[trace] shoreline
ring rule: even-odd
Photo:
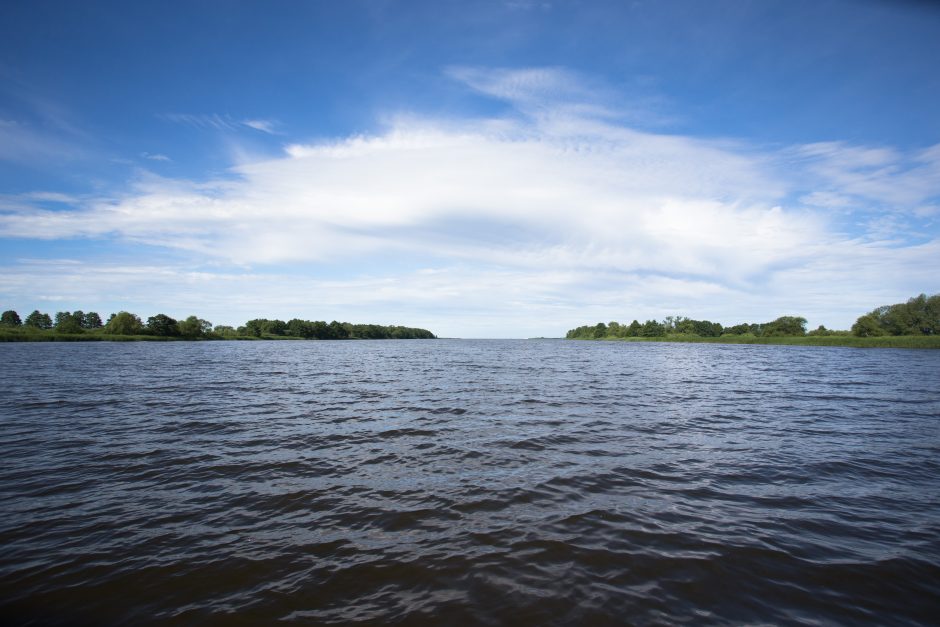
[[[132,335],[104,334],[70,334],[42,333],[32,334],[4,333],[0,332],[0,343],[85,342],[209,342],[232,341],[238,342],[247,341],[251,342],[256,341],[361,341],[369,339],[396,341],[404,339],[432,339],[430,338],[364,338],[356,337],[323,339],[292,336],[262,336],[204,337],[190,338],[175,336]]]
[[[769,337],[737,336],[706,337],[673,335],[657,337],[608,337],[588,339],[582,338],[572,338],[567,341],[649,342],[697,343],[732,344],[779,345],[869,348],[897,348],[940,349],[940,335],[926,336],[887,336],[867,337],[845,336],[775,336]]]

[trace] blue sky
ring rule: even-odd
[[[0,25],[0,304],[3,309],[128,311],[199,317],[234,325],[256,316],[420,325],[446,336],[481,337],[557,336],[580,324],[681,314],[731,324],[797,313],[816,325],[845,328],[868,309],[940,290],[940,9],[927,2],[496,2],[21,2],[7,3]]]

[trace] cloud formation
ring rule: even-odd
[[[165,113],[157,116],[164,120],[198,129],[220,131],[239,131],[250,129],[273,135],[277,134],[277,123],[271,120],[259,119],[250,119],[238,120],[229,115],[215,113],[209,114]]]
[[[66,161],[80,158],[88,154],[85,150],[60,131],[52,132],[27,123],[0,118],[0,162],[33,164]]]
[[[800,312],[830,326],[844,326],[867,307],[938,286],[933,273],[939,253],[935,225],[910,240],[897,239],[914,219],[930,226],[940,187],[940,145],[907,155],[895,149],[826,142],[766,151],[743,143],[637,131],[623,124],[605,103],[598,104],[581,78],[561,69],[491,70],[462,68],[448,73],[484,95],[509,102],[514,112],[492,119],[456,120],[398,117],[377,134],[287,145],[280,156],[234,166],[230,177],[202,182],[142,176],[118,199],[87,200],[66,210],[17,205],[0,214],[0,235],[23,238],[117,238],[181,251],[230,270],[208,272],[207,277],[240,276],[234,284],[260,291],[274,308],[289,305],[291,289],[275,288],[285,267],[307,269],[301,283],[327,310],[396,311],[447,334],[496,334],[500,324],[519,335],[563,333],[564,325],[612,318],[679,313],[731,322]],[[177,115],[166,118],[202,128],[228,131],[241,125],[273,133],[269,122]],[[360,277],[331,282],[327,277],[343,266],[359,267]],[[42,284],[41,271],[19,272]],[[219,310],[238,310],[237,302]]]
[[[141,157],[154,161],[168,162],[172,161],[168,156],[158,153],[141,152]]]

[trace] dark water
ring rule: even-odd
[[[4,368],[0,429],[0,614],[6,624],[271,623],[282,621],[321,623],[563,624],[680,623],[935,624],[940,616],[940,352],[796,347],[443,340],[439,341],[126,344],[0,344]]]

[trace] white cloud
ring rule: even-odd
[[[157,153],[142,152],[140,157],[150,160],[162,162],[169,162],[173,160],[169,157],[163,154]]]
[[[31,192],[19,195],[23,200],[32,201],[60,203],[63,204],[77,204],[80,200],[78,197],[73,195],[47,191],[39,191],[35,192]]]
[[[277,125],[274,121],[259,119],[247,119],[242,121],[242,124],[253,129],[269,134],[277,134],[276,129]]]
[[[829,326],[846,326],[865,309],[938,287],[936,235],[905,244],[904,222],[877,215],[885,208],[914,216],[935,204],[940,157],[936,147],[911,155],[892,149],[820,143],[769,153],[744,144],[636,131],[595,105],[581,78],[561,70],[491,71],[458,68],[450,73],[474,88],[512,103],[520,113],[487,120],[392,119],[383,133],[287,146],[282,156],[237,165],[231,178],[198,183],[147,176],[116,200],[87,201],[71,210],[15,206],[0,215],[0,235],[32,238],[111,237],[183,251],[204,265],[200,275],[177,268],[141,268],[132,272],[84,272],[81,280],[64,281],[40,269],[19,268],[0,283],[7,295],[43,286],[44,293],[119,293],[144,304],[176,303],[214,321],[239,322],[232,315],[337,318],[421,324],[448,335],[551,335],[590,321],[681,314],[730,323],[798,312]],[[177,116],[175,122],[227,131],[239,123],[220,116]],[[839,235],[832,210],[841,215],[859,212],[866,227],[854,235]],[[355,266],[354,279],[327,280],[346,266]]]
[[[86,155],[87,151],[74,142],[72,138],[68,138],[61,132],[52,132],[27,124],[20,123],[10,120],[0,120],[0,161],[31,164],[55,162],[80,158]]]
[[[237,130],[240,124],[232,120],[230,116],[217,114],[198,114],[176,113],[166,113],[158,115],[158,117],[167,121],[200,129],[223,130]]]
[[[916,207],[913,211],[914,215],[920,218],[925,218],[934,216],[940,214],[940,205],[925,205]]]
[[[291,146],[284,157],[237,167],[239,182],[196,187],[183,182],[151,179],[118,202],[101,203],[80,211],[38,211],[0,217],[0,228],[10,236],[53,238],[113,234],[189,250],[240,263],[322,261],[357,255],[416,250],[439,257],[533,267],[547,264],[699,273],[716,272],[740,279],[772,262],[819,229],[812,214],[797,219],[774,205],[780,188],[746,157],[695,140],[638,133],[600,124],[550,125],[505,127],[497,134],[478,131],[474,124],[458,129],[431,124],[398,126],[381,135],[326,144]],[[733,248],[720,243],[725,237],[735,242]]]
[[[238,120],[229,115],[216,113],[206,114],[172,113],[164,113],[157,116],[164,120],[198,129],[222,131],[240,131],[248,128],[265,133],[275,135],[277,134],[277,124],[274,120],[258,119],[248,119]]]
[[[893,148],[856,146],[840,142],[826,142],[801,146],[792,151],[802,166],[797,171],[800,176],[809,178],[809,183],[815,186],[815,197],[838,198],[847,205],[847,198],[854,195],[865,204],[877,203],[893,210],[911,211],[940,194],[940,143],[913,154],[903,154]]]

